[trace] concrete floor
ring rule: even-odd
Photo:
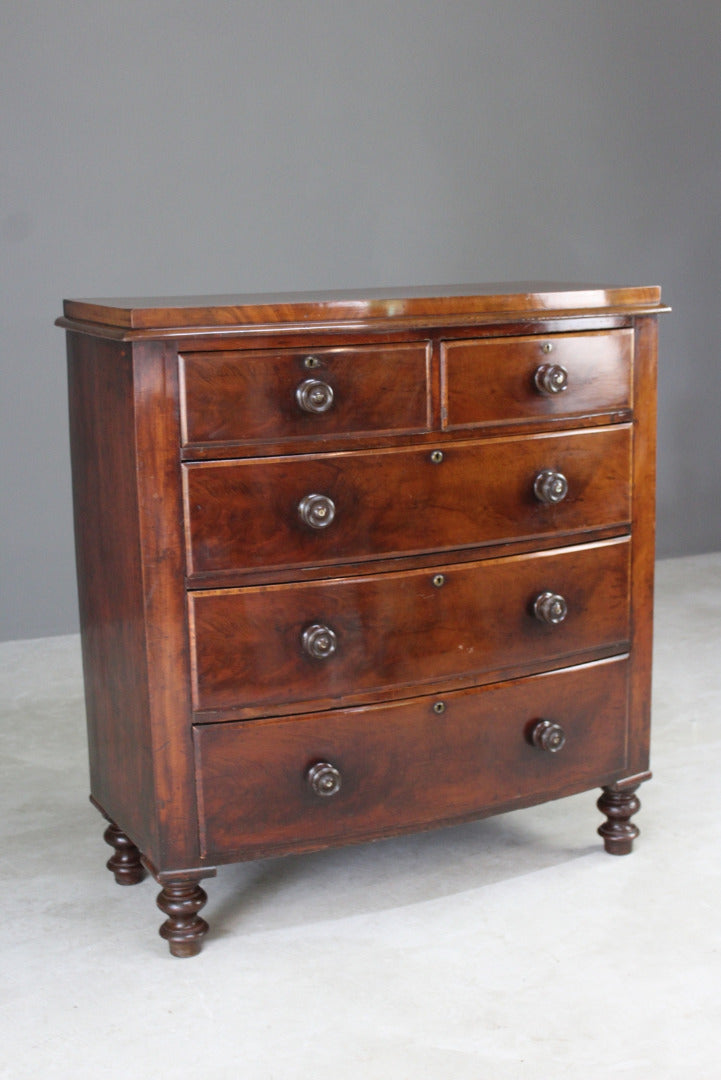
[[[372,845],[226,868],[206,884],[211,931],[199,958],[176,961],[158,936],[155,882],[120,889],[104,867],[103,823],[88,801],[78,637],[0,644],[0,852],[3,880],[0,1076],[13,1080],[141,1078],[219,1080],[303,1080],[322,1075],[347,1080],[495,1080],[629,1077],[635,1080],[714,1080],[721,1075],[721,794],[721,554],[661,562],[658,568],[653,763],[655,778],[641,789],[640,837],[630,858],[609,858],[596,835],[595,793],[452,829]]]

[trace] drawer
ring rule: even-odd
[[[627,661],[621,658],[481,688],[366,708],[307,714],[296,718],[202,725],[194,727],[197,788],[203,857],[213,862],[366,839],[475,816],[565,795],[615,780],[626,764]],[[320,763],[331,765],[336,772],[316,768],[314,775],[339,789],[332,795],[317,795],[309,780],[309,771]],[[542,720],[552,747],[565,737],[561,750],[542,749]]]
[[[180,357],[182,416],[182,436],[185,444],[224,442],[274,441],[356,433],[396,433],[424,431],[430,427],[429,343],[422,341],[406,344],[295,350],[201,353],[188,353]]]
[[[448,444],[439,449],[428,447],[191,464],[184,467],[187,560],[189,575],[288,566],[317,566],[379,557],[452,549],[623,525],[630,521],[631,427],[619,425],[576,432]],[[543,500],[563,494],[563,489],[549,492],[538,479],[559,476],[568,490],[559,502]]]
[[[623,652],[629,637],[628,586],[630,544],[626,539],[578,547],[434,568],[353,578],[247,588],[200,591],[189,594],[191,637],[193,645],[193,702],[196,710],[242,709],[269,712],[282,703],[314,701],[330,704],[357,702],[376,692],[445,680],[447,685],[499,670],[523,669],[594,650]],[[550,623],[534,615],[534,602],[546,594],[561,596],[567,610],[564,620]]]
[[[442,349],[442,420],[444,428],[449,429],[621,412],[623,414],[632,407],[632,380],[633,330],[446,342]]]

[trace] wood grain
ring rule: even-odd
[[[181,363],[183,394],[183,438],[186,445],[231,441],[254,442],[305,438],[323,440],[332,435],[381,432],[390,433],[427,431],[431,424],[430,345],[424,341],[402,345],[369,346],[252,352],[182,354]],[[314,414],[303,411],[296,399],[296,390],[309,378],[321,380],[333,390],[333,404],[326,413]],[[305,362],[310,358],[315,363],[310,368]]]
[[[186,465],[184,473],[189,575],[230,572],[243,568],[332,565],[348,561],[488,545],[505,541],[575,534],[613,526],[627,526],[630,520],[630,429],[627,425],[548,436],[526,436],[442,445],[441,460],[434,464],[432,448],[410,448]],[[332,499],[336,517],[328,527],[316,530],[302,521],[297,508],[304,496],[315,493]],[[568,480],[568,494],[559,504],[545,505],[534,494],[534,480],[543,469],[560,471]]]
[[[292,719],[206,725],[195,728],[203,855],[215,862],[320,847],[450,822],[556,797],[598,784],[625,769],[627,660],[620,659],[468,691],[363,709],[311,714]],[[326,799],[313,794],[305,779],[309,767],[317,761],[331,761],[342,773],[339,793]],[[557,754],[540,751],[529,741],[529,730],[540,717],[560,722],[566,734],[566,746]],[[444,707],[441,715],[433,709],[440,699]]]
[[[524,421],[529,423],[542,418],[582,416],[611,412],[627,413],[632,403],[633,331],[619,330],[606,333],[587,333],[460,341],[444,343],[441,366],[443,427],[450,429]],[[568,372],[568,387],[560,393],[551,395],[540,393],[533,380],[538,367],[548,363],[560,365]]]
[[[634,312],[660,308],[660,290],[657,286],[637,287],[595,285],[571,285],[548,282],[517,282],[508,284],[490,283],[462,285],[331,291],[325,292],[169,297],[137,297],[64,300],[65,318],[113,327],[152,329],[156,331],[185,327],[200,328],[271,324],[306,324],[348,321],[370,323],[376,320],[427,319],[444,319],[512,312],[515,316],[532,313],[628,309]]]
[[[192,593],[189,599],[194,650],[194,708],[221,709],[243,704],[269,711],[277,702],[320,700],[326,705],[341,702],[344,696],[402,685],[424,685],[504,667],[511,676],[514,666],[545,661],[593,649],[625,650],[629,635],[628,588],[629,540],[614,540],[595,545],[463,565],[439,564],[435,569],[292,585]],[[304,627],[318,623],[332,628],[339,640],[336,654],[322,661],[309,658],[300,645]],[[564,595],[570,611],[566,620],[559,626],[542,625],[530,611],[536,596],[547,590]],[[444,578],[441,588],[433,584],[439,573]]]

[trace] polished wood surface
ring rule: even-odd
[[[366,838],[494,812],[500,805],[522,805],[576,791],[625,769],[627,660],[616,660],[460,692],[361,709],[311,714],[292,719],[204,725],[196,728],[198,777],[203,851],[208,858],[219,862]],[[306,781],[307,769],[318,760],[332,761],[342,775],[339,793],[325,800],[314,794]],[[543,752],[533,746],[528,733],[539,717],[553,718],[563,726],[567,741],[559,754]]]
[[[104,832],[104,840],[114,849],[113,854],[108,860],[106,864],[107,869],[113,873],[116,883],[122,885],[133,885],[139,883],[145,877],[145,871],[142,864],[139,850],[117,826],[112,821]]]
[[[599,786],[605,850],[628,854],[636,837],[637,785],[648,779],[653,601],[656,324],[663,307],[658,288],[521,284],[313,294],[66,301],[71,440],[78,577],[93,802],[108,820],[109,866],[120,884],[135,883],[146,868],[161,885],[162,935],[174,956],[195,956],[207,931],[200,880],[215,875],[217,863],[374,838],[502,811]]]
[[[320,700],[327,706],[346,698],[399,686],[448,685],[493,670],[531,664],[541,666],[550,660],[603,649],[624,652],[629,638],[628,585],[630,544],[624,539],[584,547],[490,560],[464,565],[442,564],[432,569],[292,585],[191,593],[191,633],[195,644],[194,671],[194,705],[201,710],[246,706],[266,710],[281,702]],[[337,653],[321,661],[307,657],[300,646],[304,627],[317,623],[332,628],[338,639]],[[533,600],[546,590],[563,595],[568,605],[568,615],[561,625],[543,625],[532,613]]]
[[[604,847],[609,854],[622,855],[631,853],[633,841],[639,836],[639,828],[629,820],[640,810],[640,801],[635,793],[638,789],[639,784],[619,786],[615,785],[604,786],[603,792],[597,803],[598,809],[608,818],[597,830],[604,840]]]
[[[323,292],[139,298],[135,297],[64,300],[64,315],[67,319],[118,327],[160,330],[184,327],[230,327],[236,325],[386,320],[451,318],[501,313],[524,314],[551,311],[594,311],[600,309],[628,309],[633,313],[660,308],[660,288],[562,284],[551,282],[515,282],[358,290],[331,290]]]
[[[427,430],[431,427],[430,346],[426,341],[399,345],[358,346],[304,350],[283,350],[242,353],[184,353],[181,359],[184,436],[185,443],[276,440],[296,438],[325,439],[330,435],[379,432],[409,433]],[[309,379],[319,380],[332,389],[332,404],[325,413],[312,413],[302,410],[297,401],[297,390]]]
[[[619,427],[557,435],[453,443],[438,450],[408,448],[372,452],[302,456],[187,465],[184,476],[189,575],[256,567],[330,565],[352,560],[492,544],[508,540],[577,533],[605,527],[627,528],[630,521],[631,428]],[[318,529],[304,523],[297,510],[302,498],[314,492],[331,499],[336,509],[330,526]],[[534,492],[534,481],[544,469],[559,471],[568,481],[568,493],[559,504],[543,504]]]
[[[143,850],[154,848],[155,832],[152,755],[137,750],[151,744],[146,656],[142,568],[137,556],[139,519],[135,448],[132,355],[128,347],[71,334],[67,337],[71,445],[77,574],[92,793],[99,807]]]
[[[540,418],[583,416],[619,412],[625,415],[631,404],[633,334],[629,329],[604,333],[556,335],[517,338],[458,341],[444,344],[441,363],[443,426],[448,429],[516,421],[531,422]],[[539,367],[548,363],[561,365],[568,374],[568,386],[560,393],[551,395],[540,392],[533,379]]]

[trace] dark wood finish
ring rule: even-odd
[[[96,804],[144,852],[155,847],[157,833],[153,807],[153,757],[148,751],[151,744],[142,570],[138,543],[139,517],[134,429],[133,364],[131,347],[70,333],[67,338],[71,445],[77,573],[89,748],[91,793]]]
[[[203,725],[196,728],[203,854],[216,862],[321,846],[344,840],[358,840],[494,812],[494,807],[527,804],[584,789],[600,777],[617,775],[625,766],[627,659],[615,660],[465,691],[372,707],[310,714],[291,719]],[[540,716],[562,723],[567,743],[559,754],[546,753],[532,745],[527,733]],[[309,766],[324,760],[338,768],[342,785],[332,798],[318,798],[305,779]],[[445,707],[440,714],[433,708],[440,700]]]
[[[630,775],[643,774],[649,769],[652,671],[655,533],[656,439],[657,323],[655,319],[643,318],[638,320],[634,383],[635,411],[632,489],[633,495],[631,602],[633,612],[632,643],[634,663],[630,689],[630,717],[629,721]]]
[[[158,868],[197,866],[198,844],[192,783],[193,751],[188,722],[190,708],[187,618],[184,589],[185,571],[182,518],[183,514],[178,471],[178,448],[180,441],[178,376],[176,350],[165,343],[145,342],[134,345],[134,385],[139,507],[139,541],[144,579],[144,610],[149,686],[148,704],[151,725],[154,792],[153,816],[158,826],[157,840],[154,846],[139,846]]]
[[[322,440],[331,435],[382,432],[419,432],[430,428],[430,349],[427,341],[400,345],[382,345],[236,353],[184,353],[181,358],[184,442],[192,444],[229,441],[242,442],[306,438]],[[295,397],[299,386],[311,378],[324,381],[333,391],[332,405],[323,413],[305,412]]]
[[[630,523],[631,430],[626,425],[559,436],[530,436],[451,444],[439,450],[407,448],[365,453],[332,454],[187,465],[184,478],[188,537],[188,570],[191,575],[260,567],[330,565],[356,560],[459,548],[552,535],[562,537]],[[298,508],[303,497],[314,492],[332,499],[336,513],[329,527],[317,530],[303,523]],[[534,480],[543,469],[559,470],[568,479],[568,495],[557,505],[543,504],[534,493]]]
[[[190,598],[194,644],[194,704],[197,709],[223,709],[243,704],[266,711],[281,702],[318,700],[328,705],[356,696],[383,692],[392,687],[465,682],[488,671],[531,664],[542,666],[553,659],[609,649],[624,652],[629,638],[628,583],[629,543],[621,540],[578,548],[483,561],[466,565],[443,564],[434,569],[294,585],[194,593]],[[332,628],[339,642],[335,654],[322,662],[306,656],[301,644],[302,631],[315,622]],[[570,613],[561,625],[550,627],[532,616],[535,597],[549,589],[564,595]],[[443,585],[433,584],[440,573]]]
[[[597,830],[604,840],[604,847],[609,854],[622,855],[631,853],[633,842],[639,835],[639,830],[635,825],[630,823],[630,818],[640,810],[640,801],[635,793],[639,785],[635,784],[631,786],[606,786],[597,802],[598,809],[608,818]]]
[[[176,353],[167,344],[143,342],[130,347],[69,333],[68,359],[76,550],[93,802],[157,865],[177,859],[181,864],[197,862],[197,830],[193,827],[192,746],[189,729],[188,648],[184,585],[185,570],[181,495],[178,470],[179,422]]]
[[[207,922],[197,914],[207,902],[207,895],[202,887],[193,879],[181,878],[179,879],[166,881],[157,898],[157,906],[168,917],[159,930],[159,935],[168,941],[170,953],[177,957],[190,957],[198,954],[201,948],[202,940],[209,928]]]
[[[114,850],[114,854],[107,861],[106,866],[114,875],[116,883],[120,885],[131,885],[136,884],[143,880],[145,873],[141,860],[141,854],[136,846],[129,839],[112,821],[105,830],[104,839]]]
[[[111,327],[158,330],[188,328],[197,333],[200,328],[270,325],[309,325],[321,323],[392,321],[397,323],[410,319],[420,322],[504,315],[520,316],[594,312],[619,310],[634,313],[660,309],[660,289],[656,287],[625,287],[598,285],[570,285],[548,282],[526,282],[510,284],[474,284],[464,285],[332,291],[321,293],[260,294],[172,297],[64,300],[65,319]]]
[[[162,934],[177,957],[197,954],[206,929],[200,880],[214,875],[216,863],[373,838],[499,812],[600,785],[604,844],[613,854],[631,850],[637,784],[648,778],[653,568],[656,318],[663,309],[658,288],[524,284],[286,295],[66,301],[71,449],[92,801],[109,820],[110,868],[121,883],[138,881],[145,866],[161,885]]]
[[[529,336],[524,338],[491,339],[445,343],[442,355],[442,392],[443,426],[450,429],[516,421],[530,422],[540,417],[583,416],[616,411],[625,413],[631,406],[633,331],[629,329],[604,333]],[[568,374],[568,385],[562,392],[554,394],[541,393],[533,379],[540,366],[550,363],[561,366]]]

